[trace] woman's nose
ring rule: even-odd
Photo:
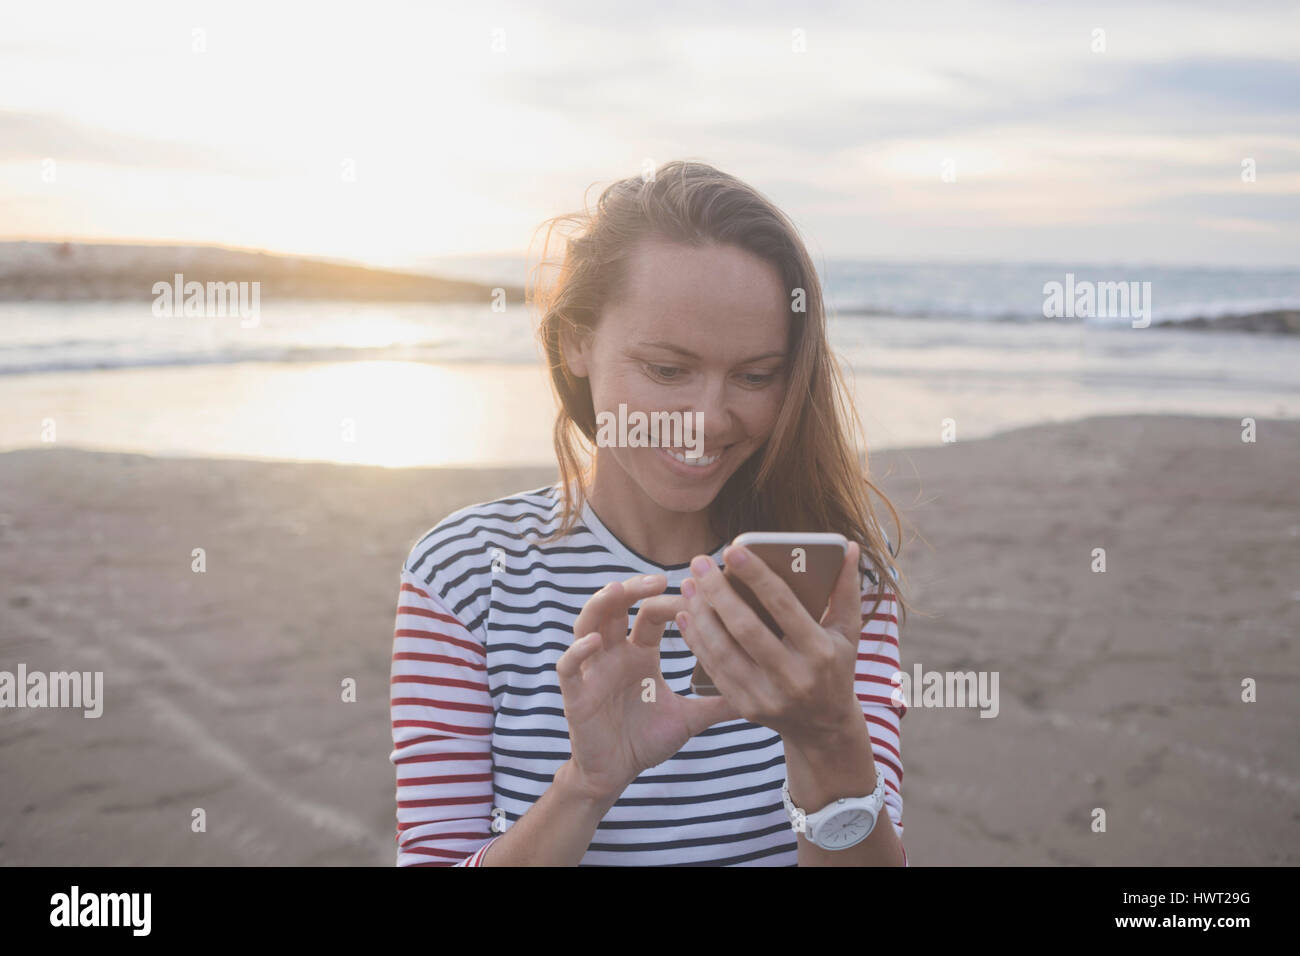
[[[704,436],[724,434],[730,414],[728,408],[728,392],[725,380],[707,380],[696,397],[691,411],[697,414],[696,421],[702,426]]]

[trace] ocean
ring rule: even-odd
[[[502,313],[485,306],[272,301],[263,297],[257,325],[245,328],[238,318],[156,317],[149,302],[0,302],[0,449],[58,444],[151,454],[320,460],[396,466],[549,464],[552,403],[528,308],[511,302]],[[1133,412],[1267,418],[1300,416],[1300,337],[1156,328],[1154,322],[1300,307],[1300,271],[998,265],[892,264],[832,260],[823,267],[832,343],[851,374],[869,448],[938,444],[951,418],[959,441],[1040,422]],[[1069,283],[1146,282],[1149,327],[1126,315],[1083,319],[1044,319],[1044,286]],[[440,263],[441,273],[480,280],[522,282],[520,260],[499,258]]]

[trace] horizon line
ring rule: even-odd
[[[1300,272],[1300,267],[1285,261],[1252,265],[1225,264],[1191,260],[1186,261],[1158,260],[1135,261],[1107,260],[1094,258],[1064,259],[945,257],[898,257],[841,253],[830,255],[813,255],[814,263],[850,262],[889,265],[1070,267],[1085,268],[1127,268],[1205,269],[1229,272]],[[28,235],[0,235],[0,243],[64,244],[86,246],[133,246],[163,248],[197,248],[311,260],[332,264],[398,271],[408,267],[392,266],[393,256],[372,259],[242,245],[215,240],[147,239],[132,237],[88,237]],[[436,260],[511,258],[532,262],[537,258],[522,250],[477,251],[458,253],[411,252],[406,258]]]

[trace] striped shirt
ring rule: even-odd
[[[478,865],[486,848],[541,797],[570,753],[568,730],[555,664],[574,640],[573,625],[585,602],[604,585],[640,574],[665,574],[670,594],[678,594],[690,566],[658,566],[618,541],[586,503],[572,533],[543,544],[537,539],[560,527],[559,484],[460,509],[435,526],[413,547],[401,570],[391,675],[392,761],[396,766],[397,865]],[[779,733],[739,718],[712,726],[688,741],[675,756],[639,774],[601,821],[580,865],[797,865],[797,840],[783,807],[784,751]],[[875,615],[868,615],[877,598],[875,575],[867,573],[855,683],[878,767],[884,773],[886,816],[902,838],[900,720],[906,708],[892,701],[892,676],[900,670],[895,594],[888,592]],[[660,642],[661,674],[675,693],[688,694],[695,657],[672,622]]]

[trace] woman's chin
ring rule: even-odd
[[[646,475],[650,480],[642,482],[642,488],[647,491],[660,507],[673,512],[692,513],[702,511],[711,505],[730,476],[730,472],[715,471],[710,475],[697,478],[690,476],[684,477],[679,474],[666,474],[662,468],[656,468],[653,475]]]

